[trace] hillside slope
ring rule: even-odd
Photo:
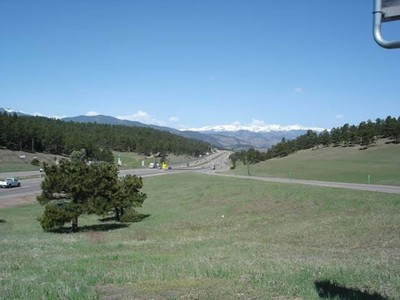
[[[250,166],[250,174],[256,176],[267,176],[313,180],[344,182],[364,183],[394,185],[400,185],[400,145],[388,144],[386,140],[380,140],[372,147],[366,150],[359,150],[359,147],[327,147],[316,149],[303,150],[283,158],[278,158],[272,159]],[[240,165],[233,171],[235,174],[248,175],[247,166]]]
[[[55,159],[60,159],[63,157],[55,155],[43,153],[35,153],[20,151],[13,151],[5,149],[0,149],[0,173],[5,172],[30,171],[39,170],[40,167],[30,164],[35,157],[40,163],[41,166],[43,162],[50,163],[54,163]]]

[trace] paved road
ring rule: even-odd
[[[216,173],[213,175],[238,178],[252,180],[258,180],[263,181],[283,183],[292,184],[299,184],[315,186],[324,187],[338,188],[347,189],[368,191],[377,192],[389,193],[400,194],[400,186],[390,186],[382,185],[362,184],[348,183],[334,182],[329,182],[310,180],[289,179],[281,178],[268,177],[252,176],[245,176],[226,174],[220,173]]]
[[[172,166],[172,170],[142,169],[120,170],[119,174],[122,176],[129,174],[145,177],[156,176],[186,172],[199,172],[210,175],[231,177],[251,180],[255,180],[293,184],[301,184],[314,186],[327,187],[378,192],[400,194],[400,186],[392,186],[360,184],[333,182],[327,182],[311,180],[288,179],[282,178],[251,176],[244,176],[221,173],[221,171],[226,171],[230,168],[229,156],[231,152],[227,151],[220,151],[212,155],[201,159],[194,163],[194,162],[189,165],[180,165]],[[8,189],[0,189],[0,207],[2,202],[10,201],[10,199],[21,198],[32,198],[41,193],[40,184],[43,179],[37,170],[32,172],[4,173],[0,175],[2,177],[9,177],[26,178],[21,180],[21,187]],[[211,167],[214,166],[215,170]]]
[[[26,179],[20,180],[21,183],[21,187],[17,187],[4,189],[0,189],[0,201],[1,201],[7,198],[14,197],[20,197],[33,194],[38,194],[41,192],[40,185],[42,178],[33,178],[29,179]],[[14,176],[12,177],[16,177],[18,176]]]
[[[226,170],[226,164],[224,163],[228,158],[231,152],[225,151],[219,151],[206,157],[200,158],[195,162],[191,162],[188,168],[187,164],[172,166],[172,170],[163,170],[143,168],[139,169],[122,170],[118,171],[120,176],[124,176],[128,174],[144,177],[156,176],[186,172],[195,172],[212,173],[215,171],[211,169],[211,165],[214,164],[216,170]],[[20,198],[30,199],[30,201],[34,201],[35,197],[41,193],[40,185],[44,175],[37,171],[25,171],[27,172],[4,173],[0,173],[0,178],[13,177],[19,178],[21,183],[21,187],[6,189],[0,189],[0,206],[6,202],[9,203],[13,203],[14,199]]]
[[[39,177],[31,178],[25,176],[33,176],[28,172],[18,172],[14,173],[9,173],[7,177],[12,177],[23,178],[19,181],[21,182],[21,187],[10,188],[4,189],[0,189],[0,202],[6,200],[10,198],[25,197],[29,195],[37,195],[41,193],[40,185],[43,179],[44,178]],[[166,172],[172,173],[169,171],[165,171],[154,169],[134,169],[132,170],[122,170],[118,173],[122,176],[129,174],[134,175],[145,177],[151,176],[164,175],[168,173]]]

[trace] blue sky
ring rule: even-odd
[[[271,124],[288,125],[299,124],[304,126],[330,128],[348,123],[353,124],[366,120],[400,115],[400,50],[387,50],[379,47],[372,39],[372,0],[334,1],[327,0],[287,1],[252,0],[70,0],[0,0],[0,107],[8,107],[28,113],[49,116],[73,116],[97,113],[177,128],[188,128],[226,124]],[[383,26],[383,35],[388,38],[400,38],[400,25],[390,23]]]

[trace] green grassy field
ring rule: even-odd
[[[100,222],[96,216],[85,216],[80,219],[81,232],[76,234],[44,233],[35,219],[41,214],[43,208],[37,204],[0,209],[0,299],[279,299],[320,299],[316,286],[341,299],[360,299],[373,294],[375,299],[400,299],[400,199],[398,195],[281,184],[189,174],[144,178],[144,189],[149,195],[140,212],[151,215],[142,221],[125,227],[117,224]]]
[[[0,168],[0,173],[16,172],[33,171],[39,171],[40,167],[29,164],[13,163],[1,163]]]
[[[368,183],[368,174],[370,179],[370,184],[396,185],[400,185],[400,145],[385,144],[383,140],[367,150],[359,150],[359,147],[336,147],[320,148],[316,150],[304,150],[283,158],[278,158],[265,161],[254,165],[250,165],[250,174],[256,176],[270,176],[286,178],[290,177],[298,179],[360,183]],[[248,175],[247,166],[240,165],[232,172],[241,175]]]

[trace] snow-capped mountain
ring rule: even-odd
[[[2,113],[3,112],[11,113],[18,112],[10,108],[1,108]]]
[[[307,130],[295,130],[259,132],[244,130],[238,130],[234,131],[206,131],[202,132],[192,131],[181,131],[181,135],[190,138],[196,138],[207,142],[219,148],[231,149],[235,151],[246,150],[250,148],[254,148],[263,151],[282,141],[282,137],[288,140],[294,139],[299,136],[306,133]]]
[[[245,150],[251,148],[255,148],[261,150],[266,150],[272,146],[282,141],[282,137],[288,140],[294,139],[310,130],[320,132],[324,130],[323,128],[311,127],[306,127],[299,125],[294,125],[284,126],[272,124],[267,124],[261,121],[254,120],[250,125],[243,125],[238,122],[230,125],[224,125],[206,126],[198,128],[192,128],[181,132],[189,138],[188,133],[196,133],[198,137],[200,135],[207,136],[207,141],[222,148],[226,148],[238,151],[239,150]]]
[[[22,112],[9,108],[0,108],[0,113],[14,114],[14,113],[19,116],[27,116],[29,115]]]
[[[323,128],[311,127],[306,127],[299,125],[294,125],[284,126],[272,124],[254,124],[248,125],[234,124],[229,125],[223,125],[207,126],[196,128],[186,129],[190,131],[205,132],[207,133],[212,132],[235,132],[239,131],[262,132],[274,132],[301,131],[305,131],[309,130],[318,131],[323,131]]]

